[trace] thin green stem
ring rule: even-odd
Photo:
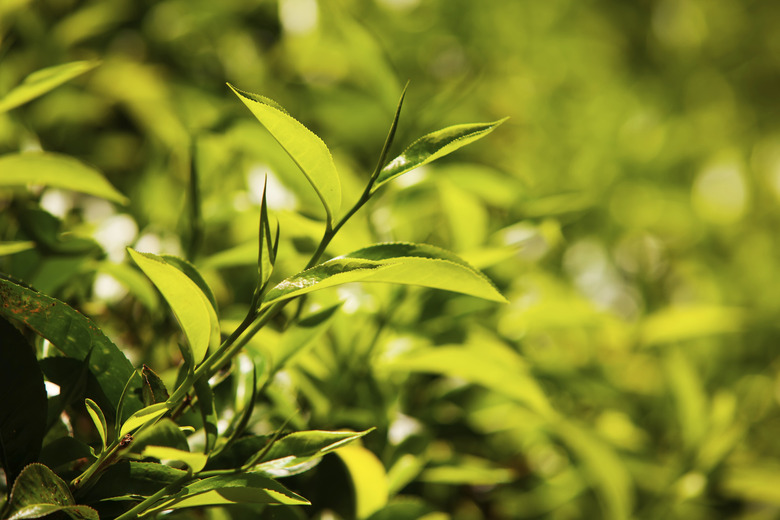
[[[161,489],[115,519],[116,520],[134,520],[142,513],[153,506],[162,498],[168,495],[175,493],[185,485],[185,483],[193,479],[192,473],[188,473],[188,475],[184,476]]]

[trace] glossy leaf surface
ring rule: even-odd
[[[17,329],[4,319],[0,317],[0,397],[0,436],[0,460],[10,486],[25,465],[37,460],[41,447],[47,423],[47,399],[42,372],[37,362],[34,349]]]
[[[120,438],[127,434],[131,434],[136,430],[141,427],[156,420],[168,411],[166,403],[159,403],[144,408],[136,412],[125,421],[121,428],[119,436]]]
[[[66,483],[47,467],[41,464],[35,463],[28,466],[21,472],[12,489],[9,502],[9,513],[8,520],[14,520],[28,518],[38,518],[58,511],[62,511],[75,520],[99,520],[96,511],[89,507],[81,505],[76,505],[73,497]]]
[[[189,466],[193,472],[198,472],[203,469],[208,459],[208,455],[201,453],[195,453],[174,448],[161,446],[148,446],[143,450],[142,455],[146,457],[153,457],[162,460],[173,460],[183,462]]]
[[[52,90],[62,84],[94,68],[100,63],[96,61],[76,61],[50,67],[36,71],[25,78],[23,82],[8,93],[0,101],[0,113],[10,110],[40,96]]]
[[[107,446],[108,432],[106,420],[102,411],[96,403],[88,397],[85,401],[86,408],[97,430],[103,444],[104,449]]]
[[[89,353],[89,370],[96,378],[108,401],[115,409],[123,390],[125,383],[133,373],[133,367],[125,356],[102,332],[92,321],[62,302],[41,294],[5,279],[0,278],[0,314],[8,319],[24,324],[32,330],[52,343],[56,348],[67,356],[83,361]],[[130,395],[127,400],[127,407],[133,411],[140,407],[140,401]]]
[[[190,366],[203,360],[214,336],[218,337],[217,323],[212,322],[214,311],[208,299],[194,282],[180,270],[164,261],[161,257],[147,253],[139,253],[129,248],[130,256],[161,292],[172,309],[184,332],[190,348],[182,347],[182,355],[190,361]]]
[[[152,513],[168,509],[179,509],[189,507],[216,505],[226,505],[239,503],[254,504],[270,504],[309,505],[306,499],[289,490],[274,480],[255,474],[245,474],[243,475],[221,475],[200,480],[186,486],[178,493],[176,498],[164,502],[157,507],[151,510]]]
[[[128,199],[113,187],[103,176],[100,172],[76,159],[68,156],[47,152],[28,152],[0,156],[0,187],[9,187],[33,185],[38,185],[76,191],[102,198],[121,204],[128,204]]]
[[[261,96],[242,91],[230,85],[229,86],[283,148],[301,170],[317,193],[332,224],[341,204],[341,188],[338,174],[330,152],[324,142],[302,124],[288,114],[277,104]]]
[[[446,155],[489,134],[507,119],[503,119],[492,123],[465,124],[452,126],[426,135],[414,142],[400,155],[394,159],[382,169],[372,190],[374,191],[384,184],[401,175],[418,167],[429,163]]]
[[[302,272],[280,283],[268,292],[264,304],[268,304],[302,295],[317,290],[353,282],[378,282],[416,285],[462,293],[502,303],[506,301],[487,278],[451,253],[432,246],[415,244],[395,243],[372,246],[329,261]]]
[[[351,478],[355,495],[356,509],[356,518],[361,519],[367,518],[384,507],[388,499],[388,482],[384,467],[379,459],[370,451],[360,446],[348,446],[336,452],[346,467]]]

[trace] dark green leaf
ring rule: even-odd
[[[142,393],[144,405],[147,406],[158,403],[163,403],[167,401],[169,397],[169,393],[160,377],[149,367],[145,364],[144,364],[141,371],[142,383]]]
[[[6,474],[7,481],[12,484],[24,466],[38,459],[47,423],[47,399],[42,372],[37,362],[34,349],[17,329],[4,319],[0,317],[0,397],[0,461]]]
[[[452,126],[426,135],[416,141],[411,145],[400,155],[394,159],[382,169],[372,189],[374,191],[384,184],[399,176],[420,166],[427,164],[456,150],[487,135],[507,119],[503,119],[492,123],[466,124]]]
[[[61,221],[46,211],[36,208],[26,208],[19,213],[20,223],[26,234],[36,242],[40,248],[48,252],[59,254],[86,254],[101,251],[101,247],[94,240],[60,233]]]
[[[217,422],[217,416],[214,399],[213,391],[207,380],[202,378],[195,382],[194,388],[198,399],[198,404],[202,419],[206,435],[205,453],[209,453],[214,447],[216,443],[218,433]]]
[[[57,511],[62,511],[75,520],[99,520],[97,512],[89,507],[80,505],[76,506],[67,484],[46,466],[37,463],[26,466],[17,479],[12,489],[8,506],[8,520],[14,520],[28,518],[39,518]]]
[[[41,336],[47,339],[59,350],[68,356],[80,360],[85,359],[89,353],[90,370],[97,380],[111,407],[113,413],[119,400],[124,384],[133,372],[133,367],[124,355],[102,332],[93,322],[62,302],[21,286],[6,279],[0,278],[0,314],[8,319],[24,324]],[[131,395],[128,399],[128,409],[138,409],[141,403]]]

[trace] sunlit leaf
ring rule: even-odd
[[[85,401],[86,408],[98,432],[103,444],[103,448],[107,447],[108,433],[106,420],[102,411],[96,403],[88,398]]]
[[[208,299],[196,284],[180,270],[166,262],[160,257],[147,253],[140,253],[128,248],[132,258],[157,287],[163,295],[175,314],[188,340],[189,348],[183,346],[182,353],[190,362],[191,368],[194,363],[198,363],[203,360],[215,335],[218,339],[218,324],[214,323],[215,312]]]
[[[144,408],[131,415],[124,423],[121,428],[119,438],[132,433],[139,428],[149,423],[153,422],[166,413],[168,410],[166,403],[158,403]]]
[[[685,340],[717,334],[737,332],[742,329],[745,318],[744,311],[738,308],[709,305],[684,305],[667,307],[646,317],[642,323],[641,332],[642,342],[647,345],[653,345]]]
[[[451,253],[432,246],[415,244],[395,243],[372,246],[329,261],[307,270],[283,281],[268,292],[264,304],[269,304],[302,295],[313,291],[352,282],[378,282],[416,285],[462,293],[498,302],[507,302],[487,278]]]
[[[208,459],[208,455],[201,453],[195,453],[174,448],[159,446],[146,446],[141,454],[146,457],[153,457],[164,461],[169,460],[181,461],[191,468],[193,472],[198,472],[202,470]]]
[[[7,241],[5,242],[0,242],[0,256],[5,256],[14,254],[32,249],[35,247],[35,242],[31,241]]]
[[[198,406],[201,416],[206,436],[205,451],[207,454],[214,448],[218,435],[216,406],[212,389],[208,381],[204,378],[196,381],[194,386],[195,392],[198,398]]]
[[[381,461],[370,451],[360,446],[351,445],[336,452],[348,470],[354,488],[356,507],[356,518],[360,520],[368,518],[387,504],[389,492],[387,476]]]
[[[374,191],[384,184],[401,175],[418,167],[429,163],[487,135],[506,120],[506,118],[492,123],[469,124],[455,125],[426,135],[414,142],[400,155],[394,159],[382,169],[372,190]]]
[[[288,114],[277,104],[261,96],[242,91],[230,85],[229,86],[285,150],[307,178],[317,193],[323,204],[329,219],[333,223],[341,204],[341,190],[339,178],[331,154],[323,141],[303,125]]]
[[[121,204],[128,204],[128,199],[114,188],[103,176],[99,171],[71,157],[48,152],[28,152],[0,156],[0,187],[9,187],[33,185],[39,185],[76,191],[103,198]]]
[[[64,83],[98,66],[100,62],[94,61],[75,61],[39,70],[31,74],[20,84],[3,97],[0,101],[0,113],[10,110],[44,94]]]
[[[309,501],[286,488],[274,480],[255,474],[238,474],[236,475],[222,475],[199,480],[186,486],[178,493],[176,497],[165,502],[149,511],[153,513],[168,509],[179,509],[189,507],[236,504],[271,504],[308,505]]]

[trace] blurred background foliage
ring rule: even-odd
[[[451,249],[487,272],[511,302],[503,307],[454,294],[380,286],[351,286],[307,300],[310,309],[343,302],[331,319],[282,338],[282,321],[258,335],[246,355],[267,366],[255,429],[270,431],[292,413],[294,428],[379,428],[364,440],[366,449],[326,458],[318,468],[285,483],[314,502],[310,508],[266,510],[267,518],[450,518],[454,519],[575,518],[780,518],[780,358],[777,354],[780,258],[778,239],[780,184],[780,3],[769,1],[643,0],[639,1],[299,0],[6,0],[0,3],[0,96],[38,69],[75,60],[100,60],[100,66],[27,105],[0,115],[0,153],[40,149],[74,156],[98,168],[131,202],[125,207],[63,190],[35,189],[0,198],[0,240],[21,241],[53,233],[29,207],[36,204],[61,220],[57,241],[93,238],[75,248],[40,247],[0,257],[0,268],[94,316],[137,365],[144,361],[172,377],[178,330],[148,282],[125,263],[125,246],[192,257],[214,290],[227,326],[246,310],[254,284],[259,196],[265,174],[269,174],[269,203],[282,228],[277,278],[302,268],[322,232],[320,204],[293,164],[225,86],[225,81],[276,100],[325,140],[335,155],[346,201],[356,199],[375,161],[403,85],[411,80],[395,148],[444,125],[512,118],[488,138],[401,178],[350,223],[327,250],[332,257],[377,241],[420,241]],[[199,172],[202,216],[193,224],[187,203],[191,166]],[[258,512],[237,508],[207,512],[209,519],[250,518]],[[297,352],[283,368],[284,352]]]

